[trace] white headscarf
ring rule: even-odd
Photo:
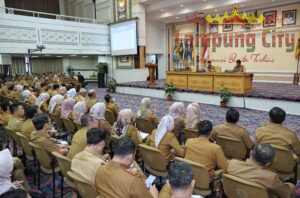
[[[81,118],[87,111],[87,106],[85,101],[79,101],[81,102],[77,102],[73,108],[73,118],[75,123],[80,124],[81,124]]]
[[[16,86],[14,87],[16,91],[21,92],[23,90],[23,86],[19,84],[16,84],[18,85],[14,85]]]
[[[49,109],[48,109],[50,114],[53,113],[54,110],[56,106],[62,104],[62,103],[64,99],[64,97],[62,95],[58,94],[54,96],[50,99],[49,105]]]
[[[77,89],[73,88],[69,90],[68,90],[66,94],[67,97],[70,98],[74,98],[77,94],[76,90]]]
[[[121,134],[125,134],[127,133],[128,125],[132,123],[132,122],[135,118],[135,113],[130,109],[124,109],[120,111],[118,115],[117,123],[117,127],[120,127]]]
[[[180,102],[176,102],[172,104],[169,108],[169,114],[175,119],[179,117],[180,117],[184,116],[185,112],[185,110],[184,103]]]
[[[98,120],[105,119],[105,117],[106,105],[103,103],[97,102],[99,103],[97,103],[91,107],[90,112],[89,111],[90,116]]]
[[[50,97],[50,95],[46,92],[42,93],[41,93],[37,99],[35,104],[39,107],[41,107],[45,101],[46,102]]]
[[[25,91],[24,89],[21,93],[21,96],[23,101],[26,102],[28,99],[32,94],[27,88]]]
[[[200,120],[200,105],[197,103],[192,103],[187,106],[186,117],[186,128],[187,128],[191,129],[195,127],[196,125]]]
[[[69,117],[70,113],[72,113],[74,105],[75,105],[76,101],[72,98],[68,98],[66,99],[62,102],[61,113],[61,118],[66,119]]]
[[[140,117],[144,117],[146,116],[148,111],[151,111],[151,99],[149,98],[143,98],[140,104],[140,107],[138,113],[137,111],[137,116]]]
[[[163,138],[166,134],[168,132],[173,130],[174,128],[174,118],[172,116],[168,115],[165,115],[161,120],[156,131],[155,136],[155,145],[157,148]]]
[[[15,187],[11,181],[11,174],[13,170],[13,158],[9,150],[7,149],[0,151],[0,195]]]

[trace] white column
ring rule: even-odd
[[[5,0],[0,0],[0,13],[5,13],[5,8],[4,10],[5,6]]]

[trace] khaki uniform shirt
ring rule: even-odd
[[[85,182],[93,186],[95,185],[95,178],[97,170],[100,166],[105,164],[105,160],[104,160],[102,155],[98,154],[92,152],[87,149],[84,149],[84,150],[74,156],[71,163],[71,170],[79,176],[82,180],[82,182]]]
[[[177,139],[174,134],[175,133],[169,132],[167,132],[160,142],[158,146],[158,148],[161,152],[164,157],[168,160],[173,160],[174,157],[172,152],[171,151],[173,148],[175,151],[177,156],[183,157],[185,152],[184,148],[180,145]],[[148,138],[146,142],[147,145],[154,147],[156,147],[155,144],[155,138],[156,130],[153,131],[153,132]]]
[[[97,103],[97,99],[95,98],[91,98],[93,99],[88,98],[86,104],[88,109],[90,109],[93,105]]]
[[[146,187],[145,180],[140,177],[129,172],[126,168],[119,164],[112,161],[107,164],[98,168],[96,176],[95,184],[97,193],[103,198],[152,198],[152,196]]]
[[[17,118],[14,116],[10,116],[7,127],[9,127],[7,128],[15,132],[19,132],[21,131],[21,127],[24,122],[24,120],[19,118]]]
[[[112,103],[106,103],[106,109],[110,111],[114,114],[115,118],[119,117],[118,116],[119,110],[119,106],[118,108],[117,104],[110,102]]]
[[[137,145],[142,143],[142,139],[140,138],[138,129],[132,125],[129,125],[127,129],[127,131],[126,135]]]
[[[180,133],[183,133],[185,128],[185,121],[184,119],[179,117],[180,118],[176,118],[174,121],[174,127],[173,131],[176,137],[179,138]]]
[[[0,124],[6,126],[8,123],[11,116],[12,115],[6,112],[4,112],[0,114]]]
[[[247,148],[250,150],[253,146],[254,144],[245,128],[238,126],[240,125],[229,123],[224,123],[226,124],[222,124],[215,127],[214,128],[210,138],[215,142],[218,136],[223,136],[237,139],[243,142],[246,148]]]
[[[238,177],[247,181],[253,182],[263,186],[270,190],[281,198],[287,198],[291,197],[293,189],[293,185],[288,184],[284,183],[280,180],[278,175],[270,170],[259,165],[251,159],[246,160],[248,161],[231,160],[229,163],[228,168],[227,170],[228,174]]]
[[[271,144],[286,148],[292,151],[297,155],[300,156],[300,143],[298,138],[296,134],[292,131],[279,124],[271,123],[269,123],[264,126],[257,129],[256,132],[256,142],[260,144]]]
[[[29,140],[35,144],[36,144],[44,149],[50,153],[55,152],[60,152],[60,148],[58,144],[56,144],[52,138],[48,135],[48,133],[40,131],[33,131],[31,134],[31,139]]]
[[[209,171],[212,171],[216,169],[221,169],[226,170],[228,164],[221,147],[218,145],[210,142],[208,138],[202,137],[198,137],[200,138],[196,138],[188,139],[186,143],[186,150],[185,159],[187,159],[203,165],[208,168]]]
[[[31,136],[31,134],[35,129],[35,128],[32,122],[32,119],[28,119],[22,124],[21,128],[21,132],[24,134],[22,135],[25,135],[29,140]]]
[[[67,156],[69,157],[67,158],[73,159],[74,156],[78,153],[82,151],[83,151],[87,144],[87,137],[86,139],[87,129],[88,131],[87,127],[83,127],[85,128],[82,128],[76,132],[72,139],[72,144],[71,142],[70,150]]]

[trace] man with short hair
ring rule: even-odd
[[[230,160],[227,171],[228,174],[235,176],[244,180],[256,183],[265,187],[273,194],[277,195],[281,198],[289,198],[293,197],[294,191],[295,186],[290,183],[284,183],[280,180],[278,175],[269,169],[269,167],[272,163],[274,159],[275,155],[275,151],[273,147],[269,144],[259,144],[255,146],[252,152],[252,157],[246,161],[234,160]]]
[[[231,108],[227,111],[226,116],[226,122],[223,124],[218,125],[214,128],[210,138],[215,142],[218,137],[219,136],[223,136],[231,138],[234,138],[241,141],[245,146],[248,150],[251,150],[254,144],[245,128],[242,127],[237,124],[239,120],[240,115],[238,111],[233,108]]]
[[[55,143],[55,140],[49,136],[48,131],[50,130],[49,123],[49,119],[47,114],[38,114],[40,115],[36,115],[32,120],[35,129],[36,130],[31,133],[31,141],[44,149],[50,153],[54,152],[58,152],[62,154],[68,153],[67,152],[67,148],[66,150],[65,146]]]
[[[278,107],[274,107],[269,111],[270,122],[263,126],[257,129],[256,130],[256,142],[262,144],[270,144],[282,147],[292,151],[294,153],[299,157],[300,157],[300,143],[296,133],[283,126],[283,122],[285,121],[286,115],[285,111]]]
[[[195,180],[193,180],[193,175],[191,166],[186,163],[182,162],[177,162],[175,161],[170,164],[168,171],[168,178],[167,182],[164,186],[160,192],[159,197],[160,198],[202,198],[202,196],[198,196],[192,195],[195,183]]]
[[[148,190],[145,184],[145,180],[139,175],[129,170],[128,170],[134,163],[135,155],[136,151],[136,147],[132,140],[126,137],[124,137],[115,141],[112,147],[113,155],[113,159],[104,166],[99,167],[97,171],[95,183],[97,193],[101,195],[102,198],[141,198],[139,197],[147,198],[158,197],[157,192],[154,191],[155,187],[151,187],[151,194]]]
[[[106,163],[106,160],[108,156],[104,156],[103,149],[104,151],[106,136],[107,138],[107,132],[101,129],[95,128],[93,128],[88,130],[86,135],[87,141],[87,145],[84,150],[77,154],[76,154],[72,160],[71,166],[71,170],[81,178],[83,182],[89,183],[90,185],[94,186],[95,184],[95,178],[96,172],[98,168]]]
[[[8,123],[7,128],[15,132],[19,132],[21,131],[21,127],[24,121],[24,109],[23,105],[19,103],[15,103],[10,106],[10,110],[12,115],[10,117]]]
[[[118,117],[119,109],[118,105],[113,101],[112,97],[108,94],[106,94],[104,98],[106,106],[106,108],[107,110],[112,112],[114,115],[116,119]]]
[[[227,163],[226,157],[225,157],[222,149],[220,146],[209,141],[209,137],[213,127],[211,122],[207,120],[203,120],[205,121],[200,121],[197,125],[199,136],[200,137],[196,138],[188,139],[186,143],[186,148],[185,159],[187,159],[203,165],[209,170],[211,176],[215,175],[214,174],[214,170],[217,169],[221,169],[226,170],[228,164]]]
[[[30,139],[31,133],[35,130],[34,126],[32,122],[32,118],[34,117],[37,112],[37,107],[35,106],[30,106],[25,109],[25,116],[26,120],[25,121],[22,125],[21,127],[21,131],[20,132],[24,135],[29,139]]]

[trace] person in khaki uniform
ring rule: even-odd
[[[82,127],[84,128],[79,129],[75,134],[72,139],[72,140],[71,144],[70,149],[67,156],[68,158],[73,159],[74,156],[78,153],[82,151],[83,151],[86,146],[86,136],[88,128],[86,127]]]
[[[97,103],[97,98],[96,91],[93,89],[92,89],[88,91],[88,97],[86,101],[87,106],[88,110],[94,105]]]
[[[262,144],[270,144],[278,146],[283,147],[290,150],[295,153],[299,158],[300,156],[300,143],[296,133],[283,126],[283,123],[286,117],[286,112],[278,107],[274,107],[269,111],[270,122],[263,126],[257,129],[256,130],[256,142]]]
[[[32,122],[32,118],[34,117],[37,112],[37,107],[35,106],[31,106],[25,109],[25,115],[26,119],[24,123],[22,124],[21,129],[21,134],[22,132],[24,136],[25,135],[28,139],[30,139],[32,131],[36,130],[35,129],[35,128]]]
[[[9,103],[7,102],[9,101],[1,101],[0,106],[0,125],[5,126],[7,125],[11,115],[8,110]]]
[[[56,143],[55,139],[51,138],[48,133],[49,129],[49,119],[47,114],[42,114],[35,116],[32,120],[33,124],[35,128],[35,131],[31,133],[31,137],[30,141],[35,144],[36,144],[44,149],[50,153],[54,152],[58,152],[64,155],[65,154],[67,153],[67,147],[66,149],[65,145],[61,145]]]
[[[138,174],[135,174],[134,171],[130,170],[131,165],[134,163],[136,148],[135,144],[127,137],[122,137],[115,142],[112,148],[114,155],[112,160],[104,166],[98,168],[95,181],[95,185],[97,193],[103,198],[154,198],[158,198],[158,192],[154,186],[151,187],[150,191],[146,188],[144,177],[142,177]]]
[[[105,100],[106,108],[107,110],[112,112],[114,114],[115,118],[118,118],[119,109],[118,105],[114,102],[109,94],[107,94],[107,96],[106,94],[104,98]]]
[[[174,121],[174,127],[173,132],[177,138],[179,142],[183,144],[185,137],[184,138],[185,120],[185,108],[183,103],[181,102],[174,102],[169,108],[169,115],[171,115],[173,117]]]
[[[235,176],[244,180],[256,183],[265,187],[271,192],[270,197],[274,197],[274,196],[282,198],[289,198],[294,197],[294,192],[295,186],[290,183],[283,183],[279,178],[279,176],[268,168],[271,164],[275,156],[275,151],[273,147],[269,144],[257,144],[252,152],[252,157],[246,161],[232,160],[229,163],[227,171],[228,174]]]
[[[203,165],[209,169],[210,175],[213,175],[215,169],[221,169],[226,170],[228,164],[221,147],[220,146],[209,141],[209,137],[212,130],[212,124],[209,120],[205,120],[198,123],[198,127],[199,137],[197,138],[188,139],[186,143],[186,148],[185,159],[187,159]]]
[[[87,97],[87,90],[83,88],[82,87],[79,91],[79,93],[75,98],[76,101],[78,102],[82,101],[86,101]]]
[[[175,156],[174,155],[178,156],[183,157],[185,152],[184,148],[180,145],[176,137],[172,131],[174,127],[174,120],[172,116],[167,115],[162,118],[158,126],[157,130],[154,130],[151,135],[147,138],[146,143],[148,145],[159,149],[164,157],[168,160],[173,160]]]
[[[71,170],[81,178],[83,182],[85,182],[93,186],[95,185],[95,180],[96,172],[98,168],[106,163],[107,156],[104,156],[103,150],[104,150],[105,145],[105,141],[107,134],[104,130],[95,128],[92,128],[87,131],[86,137],[87,141],[87,145],[84,150],[74,156],[71,163]]]
[[[238,111],[232,108],[228,110],[226,114],[226,120],[227,122],[223,124],[221,124],[215,127],[214,128],[210,138],[211,140],[216,141],[217,137],[219,136],[223,136],[237,139],[244,143],[245,147],[250,151],[254,145],[254,144],[245,128],[242,127],[237,124],[237,123],[239,120],[239,116],[240,116]]]
[[[14,104],[10,106],[10,110],[12,114],[9,119],[7,126],[7,128],[15,132],[19,132],[21,131],[21,127],[24,121],[24,109],[22,105],[20,104]]]
[[[151,125],[157,126],[159,122],[159,121],[152,108],[152,103],[150,98],[143,98],[140,104],[140,105],[139,109],[137,113],[137,117],[140,118],[150,121],[153,124]]]

